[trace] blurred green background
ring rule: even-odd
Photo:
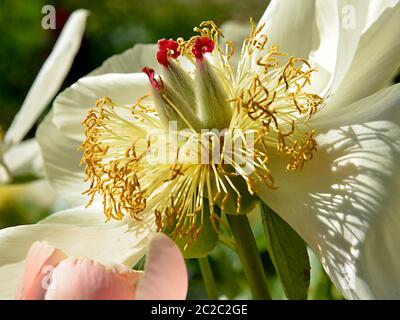
[[[7,129],[20,106],[42,64],[50,52],[63,25],[72,11],[79,8],[85,8],[91,11],[82,45],[63,87],[66,87],[101,64],[109,56],[121,52],[137,43],[153,43],[162,38],[190,37],[192,29],[202,21],[211,19],[220,24],[227,20],[248,21],[251,16],[258,21],[269,1],[251,0],[244,1],[226,0],[157,0],[136,1],[116,0],[110,1],[68,0],[56,1],[28,0],[24,1],[8,0],[0,0],[0,123],[1,128]],[[0,228],[21,224],[35,223],[53,210],[55,199],[41,196],[46,188],[45,184],[37,183],[28,185],[14,185],[0,188]],[[225,298],[250,298],[239,260],[235,253],[221,245],[212,254],[210,258],[220,292]],[[312,255],[312,272],[309,299],[341,299],[340,295],[327,277],[317,259]],[[273,297],[277,299],[285,298],[266,250],[262,231],[255,226],[254,230],[270,281]],[[189,298],[202,299],[206,297],[197,261],[189,261],[190,281]],[[57,14],[57,30],[44,30],[41,26],[43,15],[41,11],[42,7],[48,4],[55,6]],[[34,137],[35,126],[28,135]]]

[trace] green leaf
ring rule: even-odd
[[[267,241],[267,247],[277,272],[281,280],[284,291],[288,299],[301,300],[306,300],[310,281],[310,264],[306,245],[302,238],[281,218],[264,203],[260,205],[264,229]]]
[[[182,238],[178,237],[175,241],[182,250],[184,258],[199,258],[207,256],[210,252],[214,249],[218,242],[218,234],[212,225],[210,214],[208,210],[208,204],[205,198],[203,222],[202,228],[198,237],[195,241],[191,240],[189,236]],[[215,207],[215,212],[219,215],[219,209]],[[196,227],[200,226],[200,222],[199,223]],[[187,242],[190,244],[186,246]]]

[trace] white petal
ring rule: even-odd
[[[367,32],[370,27],[374,25],[384,12],[384,11],[388,9],[393,8],[398,5],[400,1],[398,0],[383,0],[377,1],[373,0],[369,0],[368,3],[368,14],[366,19],[364,28],[363,33]]]
[[[43,163],[42,158],[40,153],[40,149],[36,139],[30,139],[18,144],[11,147],[5,152],[4,157],[4,162],[12,177],[27,175],[33,175],[39,177],[43,175]]]
[[[12,263],[0,266],[0,282],[1,286],[0,293],[0,300],[10,300],[16,298],[16,293],[18,286],[22,280],[24,268],[24,262],[18,262],[16,263]]]
[[[303,58],[307,58],[312,48],[313,32],[315,21],[314,17],[315,13],[315,0],[305,0],[301,1],[293,0],[272,0],[264,14],[260,20],[259,25],[266,24],[262,32],[268,36],[270,45],[279,45],[280,51],[285,52],[292,56]]]
[[[97,100],[104,97],[109,97],[116,103],[122,105],[132,105],[141,97],[148,93],[150,89],[147,77],[144,73],[135,73],[131,74],[108,74],[97,76],[92,76],[83,78],[58,95],[53,105],[53,120],[56,127],[70,137],[79,140],[83,141],[84,135],[84,128],[81,124],[90,109],[94,108]]]
[[[37,134],[37,139],[39,142],[43,157],[44,169],[46,173],[46,177],[50,184],[69,205],[74,206],[82,205],[88,202],[88,197],[81,194],[88,188],[89,183],[84,182],[85,178],[83,168],[79,165],[83,155],[78,151],[81,141],[67,137],[64,133],[59,130],[52,121],[52,113],[51,111],[39,127]]]
[[[342,83],[329,103],[338,107],[351,103],[376,92],[384,87],[395,75],[400,65],[400,28],[398,28],[398,22],[400,14],[400,5],[399,1],[391,1],[386,7],[381,6],[386,2],[371,1],[369,13],[369,29],[364,33],[362,37],[350,68]],[[380,12],[384,14],[376,17],[376,14]],[[397,2],[395,7],[388,6],[392,4],[393,6]],[[379,4],[380,8],[374,8]],[[375,22],[372,25],[371,19]],[[371,16],[374,12],[375,16]]]
[[[340,115],[335,128],[324,132],[320,129],[317,140],[319,149],[312,161],[300,173],[289,173],[285,171],[283,161],[278,157],[271,158],[271,168],[276,180],[278,191],[261,187],[258,194],[268,205],[280,215],[304,238],[319,257],[332,280],[347,298],[400,298],[400,257],[398,253],[398,243],[400,243],[400,204],[398,195],[400,191],[400,173],[399,169],[400,149],[400,85],[391,88],[384,90],[371,97],[358,102],[342,110],[349,120],[343,121],[345,117]],[[386,101],[385,105],[378,104],[382,100]],[[335,125],[333,120],[328,125]]]
[[[350,125],[356,123],[363,123],[369,121],[369,119],[377,117],[383,112],[399,106],[400,104],[398,95],[400,88],[400,84],[396,84],[373,95],[369,96],[350,105],[344,106],[339,109],[336,107],[329,105],[316,113],[314,117],[309,121],[309,125],[314,128],[319,132],[326,131],[332,128],[336,128],[340,126]]]
[[[333,94],[344,78],[350,66],[359,43],[364,26],[368,10],[368,2],[361,0],[316,0],[316,21],[319,32],[319,47],[310,54],[310,59],[319,72],[315,76],[313,80],[314,92],[318,93],[323,96],[328,96]]]
[[[90,73],[89,72],[89,76],[100,75],[110,73],[130,73],[141,72],[142,68],[146,66],[154,69],[159,73],[161,68],[156,59],[157,45],[153,44],[138,44],[133,47],[127,50],[120,54],[115,55],[105,60],[101,66]]]
[[[396,0],[378,1],[370,0],[316,0],[316,18],[320,36],[319,47],[310,54],[310,59],[319,71],[313,78],[313,91],[324,96],[336,95],[333,100],[337,98],[343,103],[350,103],[375,92],[384,86],[376,88],[375,91],[358,89],[354,94],[353,100],[341,100],[342,92],[337,92],[340,85],[343,91],[352,92],[354,88],[348,88],[348,84],[355,81],[364,89],[364,79],[358,79],[378,62],[385,62],[383,67],[386,72],[385,76],[393,75],[393,60],[398,64],[398,33],[396,24],[398,13],[388,11],[394,11],[393,7],[400,1]],[[382,58],[386,49],[390,49],[390,58],[387,62]],[[375,73],[380,66],[373,70],[370,74]],[[344,81],[347,75],[351,79]],[[383,79],[378,79],[375,83],[379,83]],[[359,61],[353,63],[353,59]],[[364,95],[360,94],[362,90]]]
[[[152,230],[152,215],[147,215],[143,222],[130,223],[120,222],[106,222],[99,205],[85,209],[81,207],[68,210],[55,214],[38,224],[13,227],[0,230],[0,299],[13,299],[18,282],[22,274],[22,264],[31,245],[36,241],[46,241],[51,245],[64,251],[69,257],[86,257],[104,263],[121,263],[131,266],[145,253],[145,248],[148,241],[148,237]]]
[[[59,37],[51,53],[43,65],[32,86],[29,91],[21,108],[7,132],[4,139],[6,144],[14,144],[20,142],[35,122],[43,110],[53,98],[62,84],[72,64],[74,58],[80,46],[81,40],[84,32],[88,11],[82,9],[74,12],[68,20]]]
[[[149,91],[148,82],[144,74],[109,74],[82,78],[72,86],[61,93],[55,100],[52,111],[38,128],[37,137],[43,155],[45,171],[52,186],[72,203],[79,204],[88,200],[80,195],[88,187],[84,182],[83,167],[79,165],[82,155],[78,148],[83,141],[85,128],[81,124],[90,109],[94,107],[97,100],[105,96],[109,97],[116,103],[123,105],[130,105],[134,103]]]
[[[63,204],[58,197],[56,193],[47,180],[43,179],[39,179],[32,182],[17,185],[15,186],[20,188],[20,195],[27,203],[31,204],[35,207],[45,210],[53,212],[59,211],[64,209]]]

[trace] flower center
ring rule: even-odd
[[[150,94],[143,97],[133,106],[117,106],[108,98],[99,99],[96,109],[90,111],[84,123],[86,127],[86,139],[82,146],[87,177],[92,182],[86,192],[91,198],[89,205],[97,194],[102,194],[106,218],[122,219],[127,214],[139,220],[149,210],[155,213],[158,229],[168,228],[175,236],[196,238],[201,230],[205,213],[209,215],[216,229],[220,220],[215,207],[232,214],[244,214],[251,210],[258,199],[255,195],[258,183],[265,183],[274,190],[273,174],[268,167],[270,157],[280,154],[287,162],[287,171],[301,170],[317,149],[314,130],[307,123],[322,102],[322,98],[305,90],[314,70],[307,61],[280,53],[277,46],[268,46],[267,37],[261,33],[262,26],[257,29],[252,23],[252,31],[243,44],[238,65],[234,66],[230,61],[235,51],[231,41],[225,41],[225,46],[220,45],[223,35],[220,29],[211,21],[206,21],[194,30],[199,34],[186,41],[180,38],[175,41],[163,39],[158,42],[157,60],[164,71],[158,76],[153,69],[143,68],[150,81]],[[193,66],[188,69],[182,68],[181,59],[187,59]]]

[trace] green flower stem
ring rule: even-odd
[[[209,261],[208,256],[201,258],[198,259],[201,272],[203,279],[204,284],[206,289],[207,295],[210,300],[217,300],[218,298],[218,292],[213,275],[211,267]]]
[[[244,272],[254,299],[261,300],[272,300],[268,289],[267,282],[262,263],[256,244],[249,222],[246,215],[231,215],[227,214],[226,216],[236,242],[237,251],[243,266]]]

